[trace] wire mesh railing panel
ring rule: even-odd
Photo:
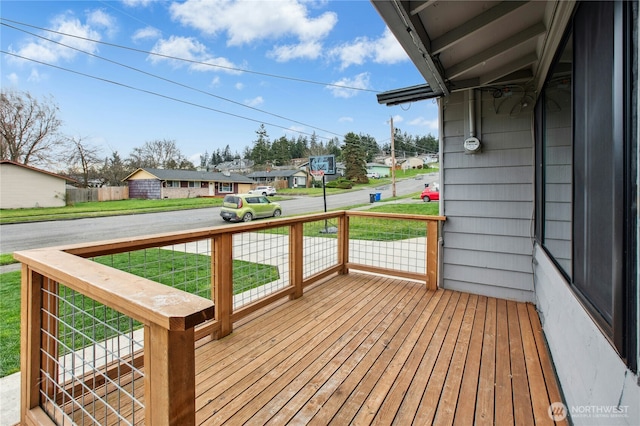
[[[303,232],[304,236],[303,243],[303,262],[304,266],[303,273],[303,279],[304,279],[328,269],[338,264],[338,233],[339,229],[336,220],[328,220],[324,219],[311,222],[305,222],[303,226]]]
[[[259,232],[249,232],[233,235],[233,290],[234,298],[233,305],[235,309],[245,306],[286,287],[290,285],[289,268],[289,227],[278,227]]]
[[[64,285],[46,279],[42,288],[40,382],[40,405],[57,424],[95,425],[100,424],[136,424],[144,420],[144,373],[141,367],[144,343],[144,332],[142,324]]]
[[[98,262],[162,284],[167,285],[211,300],[211,249],[209,240],[200,240],[193,242],[176,244],[163,247],[157,247],[97,257],[93,259]]]
[[[405,219],[400,220],[383,218],[354,216],[350,218],[349,227],[349,262],[359,264],[387,269],[420,274],[426,273],[426,250],[427,226],[424,221]]]

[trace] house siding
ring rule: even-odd
[[[443,100],[441,106],[443,126],[442,148],[443,214],[448,218],[443,227],[442,286],[446,288],[523,301],[534,301],[532,259],[532,243],[534,202],[532,111],[527,109],[513,113],[513,104],[519,100],[516,95],[497,104],[489,92],[475,93],[475,123],[476,135],[482,144],[482,151],[474,155],[465,154],[462,142],[469,136],[468,92],[458,92]]]
[[[161,182],[156,179],[138,179],[134,180],[129,180],[129,199],[161,199]]]
[[[21,208],[48,207],[61,207],[66,205],[66,182],[63,178],[40,172],[34,170],[11,164],[3,164],[0,168],[0,189],[1,195],[0,208],[6,209]]]

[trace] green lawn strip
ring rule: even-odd
[[[142,213],[213,207],[220,206],[222,202],[222,198],[189,198],[184,199],[141,200],[135,199],[115,201],[93,202],[78,203],[69,206],[53,208],[7,209],[0,210],[0,224],[48,220],[55,220],[79,218]]]
[[[349,225],[350,238],[362,240],[391,241],[424,236],[426,226],[424,222],[413,220],[403,220],[365,217],[351,217]],[[367,210],[368,211],[398,214],[427,215],[431,216],[439,214],[438,203],[381,203]],[[327,233],[325,229],[338,226],[335,220],[330,219],[304,223],[304,237],[318,237],[337,238],[337,233]],[[288,235],[288,227],[282,227],[259,231],[266,233]],[[394,232],[383,232],[391,228]]]
[[[0,254],[0,266],[3,266],[18,263],[15,259],[14,259],[12,254]]]
[[[20,317],[21,275],[20,271],[0,274],[0,317],[2,320],[0,322],[0,378],[19,371],[20,367]]]
[[[211,290],[210,256],[159,249],[149,249],[138,251],[98,257],[95,261],[206,298],[210,298]],[[84,347],[94,341],[104,340],[140,327],[141,324],[64,286],[60,286],[60,316],[63,320],[60,325],[59,336],[62,343],[61,354]],[[0,378],[20,370],[20,271],[0,274],[0,317],[2,321],[0,328]],[[234,274],[234,295],[276,280],[280,277],[277,267],[245,261],[235,260],[233,264]]]

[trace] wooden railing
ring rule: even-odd
[[[86,421],[99,424],[113,422],[134,424],[142,419],[149,424],[193,424],[195,420],[195,377],[194,342],[203,338],[219,338],[230,334],[236,321],[280,299],[302,297],[305,287],[337,274],[346,274],[350,269],[423,281],[428,289],[437,288],[439,225],[444,217],[380,214],[368,212],[340,211],[292,218],[284,218],[136,238],[20,252],[13,254],[22,264],[22,424],[50,424]],[[145,270],[168,265],[173,274],[196,275],[190,285],[204,276],[209,288],[196,290],[211,297],[206,298],[97,262],[106,257],[141,252],[148,263],[155,252],[170,253],[150,265],[142,265]],[[248,290],[239,288],[265,264],[274,276]],[[197,274],[186,270],[184,256],[188,252],[207,261],[206,269],[199,265]],[[131,401],[129,405],[114,405],[110,397],[114,392]],[[105,325],[106,333],[98,333],[90,328],[97,322]],[[139,265],[127,265],[132,272]],[[119,344],[122,337],[128,344]]]

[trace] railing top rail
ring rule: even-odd
[[[213,301],[140,277],[55,249],[37,249],[27,251],[15,252],[13,257],[40,274],[63,284],[146,325],[156,324],[168,330],[186,330],[214,317]]]
[[[55,247],[56,249],[82,257],[88,257],[112,254],[141,249],[186,243],[211,238],[217,235],[260,231],[295,224],[339,217],[345,215],[344,210],[324,213],[312,214],[300,216],[261,220],[255,222],[226,225],[165,233],[108,240]]]

